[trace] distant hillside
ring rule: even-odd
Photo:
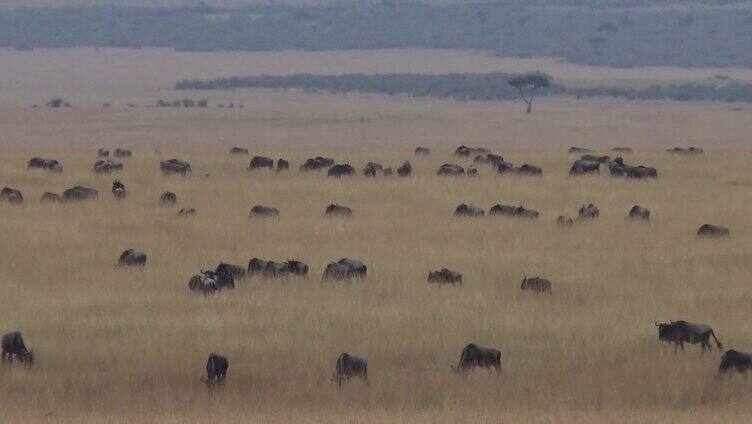
[[[576,63],[625,67],[654,65],[693,66],[752,66],[752,10],[730,8],[737,2],[719,0],[705,3],[704,7],[676,6],[677,2],[637,0],[511,0],[495,2],[441,5],[384,0],[378,3],[358,2],[316,6],[254,6],[232,9],[203,6],[176,8],[127,8],[107,6],[0,11],[0,46],[22,49],[77,46],[124,47],[170,47],[186,51],[216,51],[229,50],[266,51],[292,49],[313,50],[372,49],[410,47],[453,49],[479,49],[510,57],[561,57]]]

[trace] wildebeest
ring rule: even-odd
[[[539,277],[528,278],[525,276],[520,286],[521,290],[525,291],[529,290],[538,293],[545,293],[552,294],[552,286],[551,282],[547,279]]]
[[[608,166],[611,176],[625,176],[631,167],[624,164],[622,157],[618,157],[608,162]]]
[[[22,335],[19,331],[16,331],[5,334],[1,339],[0,344],[2,351],[1,355],[2,363],[8,362],[12,363],[13,359],[17,359],[28,366],[32,366],[34,361],[33,351],[28,349],[25,344]]]
[[[284,278],[289,274],[290,270],[286,262],[282,262],[280,263],[272,261],[267,261],[263,271],[262,270],[261,276],[265,278]]]
[[[109,152],[107,149],[99,148],[97,151],[97,156],[100,157],[109,157]]]
[[[335,204],[331,204],[326,207],[325,212],[325,216],[333,216],[337,217],[352,216],[352,210],[348,207]]]
[[[92,172],[99,174],[105,174],[120,171],[123,169],[122,163],[116,162],[109,160],[99,160],[95,162],[92,168]]]
[[[248,170],[254,170],[258,169],[267,168],[272,171],[274,167],[274,161],[272,158],[261,156],[254,156],[251,160],[249,164]]]
[[[62,198],[58,194],[50,192],[45,192],[40,199],[41,202],[57,203],[62,201]]]
[[[208,389],[212,389],[216,386],[223,386],[229,366],[229,362],[227,358],[221,355],[215,353],[211,353],[208,358],[206,366],[206,376],[201,377],[202,382],[206,383]]]
[[[484,212],[481,208],[471,205],[465,203],[461,203],[455,210],[454,215],[456,217],[479,217],[484,216]]]
[[[294,260],[290,260],[288,259],[286,263],[288,269],[288,273],[298,277],[307,277],[309,269],[308,265],[300,261]]]
[[[284,172],[289,170],[289,165],[290,165],[288,161],[281,158],[277,160],[277,163],[276,172]]]
[[[279,217],[279,210],[273,207],[258,205],[251,207],[250,216],[253,217]]]
[[[232,147],[229,152],[232,155],[248,155],[249,153],[248,149],[246,148],[236,147]]]
[[[160,198],[159,202],[160,206],[173,205],[177,203],[177,197],[175,193],[169,191],[165,191],[160,197]]]
[[[147,254],[143,251],[130,248],[122,252],[118,260],[117,266],[144,266],[147,261]]]
[[[610,159],[610,157],[606,155],[599,155],[585,154],[581,156],[580,160],[588,162],[595,162],[603,164],[608,162]]]
[[[469,166],[466,172],[467,177],[468,176],[474,177],[478,175],[478,171],[476,167],[474,166]]]
[[[47,159],[39,158],[35,157],[35,158],[30,159],[27,165],[27,169],[42,169],[47,170],[53,172],[59,173],[63,171],[63,167],[57,160],[51,159]]]
[[[115,198],[119,200],[123,200],[126,196],[126,193],[124,184],[118,180],[115,180],[112,185],[112,192]]]
[[[261,274],[269,261],[264,260],[257,258],[253,258],[249,260],[247,270],[247,274],[251,275]]]
[[[442,176],[459,176],[465,174],[464,168],[458,165],[454,164],[444,164],[440,166],[437,172],[437,175]]]
[[[589,220],[597,218],[599,215],[599,210],[596,206],[591,203],[582,206],[579,210],[578,213],[578,220]]]
[[[504,163],[504,158],[500,155],[495,154],[491,153],[487,153],[485,154],[475,155],[473,162],[476,164],[488,164],[493,165],[498,167],[499,164]]]
[[[246,276],[246,269],[241,266],[222,262],[221,261],[215,269],[215,274],[221,275],[228,274],[232,276],[233,280],[243,280]]]
[[[499,375],[502,371],[501,366],[501,354],[499,350],[495,348],[484,347],[474,343],[470,343],[462,350],[457,368],[453,366],[451,368],[457,372],[467,372],[475,368],[494,368]]]
[[[752,371],[752,353],[745,352],[741,352],[731,349],[722,354],[718,375],[721,376],[727,372],[734,371],[741,373]]]
[[[342,258],[337,262],[333,262],[328,264],[325,270],[323,277],[325,279],[344,280],[348,280],[354,277],[365,278],[367,274],[367,266],[362,261],[348,258]]]
[[[730,237],[730,231],[725,227],[716,225],[708,224],[704,224],[698,229],[697,234],[698,237],[710,238],[721,237]]]
[[[412,176],[412,167],[409,161],[405,161],[401,166],[397,168],[397,174],[402,177]]]
[[[351,165],[347,164],[335,164],[328,169],[327,174],[330,177],[337,177],[337,178],[345,176],[350,176],[355,174],[355,169]]]
[[[211,294],[226,288],[232,289],[235,287],[234,283],[234,279],[232,275],[229,271],[225,270],[221,273],[211,270],[204,271],[202,270],[200,274],[195,275],[190,278],[188,285],[190,290],[200,292],[204,294]]]
[[[17,189],[12,188],[5,186],[0,192],[0,200],[5,200],[13,204],[19,204],[23,203],[23,195],[21,191]]]
[[[441,285],[448,284],[463,286],[462,275],[463,274],[444,268],[437,271],[429,271],[428,277],[427,279],[428,283],[436,283]]]
[[[612,150],[613,152],[618,153],[632,153],[632,149],[628,147],[614,147]]]
[[[417,147],[414,152],[416,156],[417,155],[429,155],[431,152],[432,151],[428,148],[424,147]]]
[[[557,218],[556,223],[561,226],[572,226],[574,223],[574,219],[570,217],[561,215]]]
[[[659,340],[665,342],[674,343],[674,353],[679,346],[683,352],[684,348],[684,343],[695,344],[701,344],[701,355],[706,349],[711,349],[710,338],[712,336],[719,351],[724,348],[716,337],[712,328],[706,324],[693,323],[682,320],[672,321],[666,323],[654,323],[658,329]]]
[[[185,175],[191,172],[191,168],[190,164],[186,161],[175,159],[168,159],[168,160],[160,162],[160,170],[165,174],[178,174]]]
[[[114,151],[114,156],[118,158],[128,158],[132,156],[132,152],[128,149],[116,148]]]
[[[649,222],[650,218],[650,212],[648,209],[638,205],[634,205],[628,213],[628,219],[633,220],[641,220]]]
[[[325,168],[327,168],[335,164],[333,159],[319,156],[315,158],[311,158],[306,160],[304,164],[300,166],[300,170],[303,171],[319,170]]]
[[[87,200],[98,199],[98,191],[95,189],[78,185],[71,188],[64,190],[61,198],[65,201],[78,201]]]
[[[677,147],[667,150],[668,153],[686,155],[697,155],[705,153],[703,152],[705,151],[701,148],[692,147],[686,148]]]
[[[599,162],[588,161],[579,159],[575,161],[570,168],[569,174],[574,176],[587,174],[600,173],[600,167],[601,163]]]
[[[657,178],[657,170],[651,167],[647,167],[640,165],[641,166],[631,167],[627,169],[626,176],[629,178],[636,179],[653,178]]]
[[[576,154],[591,153],[592,151],[591,149],[574,146],[569,148],[568,153],[572,154]]]
[[[350,268],[354,277],[365,278],[367,273],[367,266],[363,261],[355,259],[349,258],[343,258],[338,261],[339,264],[344,265]]]
[[[519,167],[514,169],[513,172],[518,175],[525,175],[538,176],[542,175],[542,169],[537,166],[527,164],[523,164],[523,165]]]
[[[196,210],[193,208],[181,208],[178,213],[179,216],[192,216],[196,215]]]
[[[383,174],[383,165],[379,163],[372,162],[368,162],[364,168],[363,171],[364,176],[370,177],[374,177],[378,174],[376,173],[382,172]]]
[[[342,353],[338,358],[336,362],[335,371],[331,378],[331,380],[337,383],[338,387],[341,387],[342,383],[347,381],[357,376],[365,381],[368,379],[367,362],[364,358],[346,353]]]
[[[455,155],[463,157],[466,157],[486,154],[490,152],[490,150],[486,148],[470,147],[464,145],[460,145],[455,151]]]
[[[492,207],[489,211],[489,215],[496,215],[514,217],[524,218],[529,219],[537,219],[539,215],[539,212],[532,209],[527,209],[522,206],[515,207],[501,204],[497,204]]]

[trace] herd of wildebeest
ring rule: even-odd
[[[222,262],[214,270],[204,270],[188,279],[188,290],[206,295],[235,287],[235,282],[250,278],[278,279],[283,278],[307,278],[310,266],[298,260],[275,261],[252,258],[246,267]],[[478,174],[477,166],[490,165],[497,173],[526,176],[540,176],[544,171],[539,167],[525,163],[517,167],[485,148],[463,146],[456,149],[455,155],[461,158],[473,158],[473,164],[466,168],[454,163],[444,163],[435,173],[440,176],[474,176]],[[582,155],[569,167],[570,176],[599,173],[601,166],[606,166],[611,176],[635,179],[656,179],[659,173],[653,167],[627,165],[622,158],[594,154],[588,149],[573,146],[568,153]],[[710,337],[714,340],[718,351],[723,348],[711,326],[678,320],[665,323],[655,323],[660,341],[674,343],[674,352],[688,344],[700,344],[702,353],[711,348]],[[498,349],[471,343],[462,349],[458,365],[451,368],[459,373],[476,368],[491,368],[501,374],[501,354]],[[322,279],[340,281],[365,280],[368,266],[359,259],[343,258],[325,265]],[[339,385],[355,376],[367,380],[367,359],[343,352],[337,359],[332,380]],[[12,362],[14,358],[30,366],[34,361],[33,351],[27,348],[20,332],[15,331],[2,336],[2,362]],[[301,172],[326,170],[328,176],[339,178],[357,174],[355,168],[347,163],[337,164],[333,159],[319,156],[305,161],[299,168]],[[213,352],[207,360],[206,376],[201,378],[210,388],[223,385],[229,365],[228,358]],[[63,191],[62,195],[46,191],[41,198],[41,202],[75,202],[98,198],[98,190],[78,185]],[[752,353],[728,350],[722,356],[718,375],[729,371],[752,372]],[[539,219],[539,212],[525,207],[497,204],[489,208],[489,215],[526,219]],[[287,160],[256,156],[251,159],[248,169],[252,171],[265,169],[275,172],[288,172],[290,164]],[[431,284],[463,286],[462,273],[444,268],[429,272],[427,280]],[[92,173],[108,174],[123,170],[122,162],[109,159],[110,151],[99,148]],[[577,222],[597,219],[601,211],[594,205],[586,204],[580,208],[576,217],[560,216],[555,220],[558,225],[571,226]],[[147,253],[138,249],[126,249],[117,260],[116,267],[144,267],[147,262]],[[552,282],[545,278],[524,276],[520,289],[552,295]],[[171,159],[159,162],[163,174],[189,175],[192,167],[186,160]],[[27,169],[42,169],[54,173],[63,172],[63,166],[55,159],[32,158],[28,163]],[[704,224],[697,231],[697,237],[730,237],[729,230],[723,226]],[[393,169],[370,161],[361,172],[367,177],[393,176]],[[484,209],[464,203],[455,208],[454,216],[460,218],[485,216]],[[0,192],[0,201],[21,205],[24,201],[22,191],[5,186]],[[251,218],[279,218],[279,210],[270,206],[256,205],[251,208]],[[627,212],[627,219],[650,222],[650,210],[636,204]],[[332,217],[347,217],[353,214],[352,208],[331,203],[323,213]],[[126,186],[117,179],[112,185],[112,195],[118,200],[126,199]],[[703,149],[677,147],[666,152],[681,155],[703,155]],[[167,191],[159,199],[160,207],[177,204],[177,194]],[[399,177],[412,177],[413,169],[408,160],[395,171]],[[132,157],[131,151],[118,148],[112,152],[117,160]],[[419,146],[414,152],[417,157],[431,155],[431,149]],[[230,150],[231,155],[250,155],[246,148],[235,147]],[[195,215],[195,209],[188,207],[179,209],[178,216]],[[618,147],[611,150],[616,154],[632,153],[629,147]]]

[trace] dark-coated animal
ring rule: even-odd
[[[159,203],[161,207],[162,206],[173,205],[177,203],[177,198],[176,194],[172,192],[166,191],[160,197]]]
[[[254,156],[250,161],[248,169],[250,170],[254,170],[266,168],[273,171],[274,165],[274,161],[272,158],[260,156]]]
[[[238,280],[243,280],[246,276],[246,269],[241,266],[236,265],[222,262],[221,261],[215,269],[215,273],[219,275],[223,275],[228,274],[233,277],[233,281]]]
[[[334,177],[339,178],[345,176],[351,176],[355,174],[355,169],[351,165],[347,164],[335,164],[328,169],[327,174],[330,177]]]
[[[319,170],[325,168],[327,168],[335,164],[333,159],[319,156],[315,158],[307,159],[305,163],[301,165],[300,170],[303,171]]]
[[[280,263],[272,261],[268,261],[264,269],[261,274],[262,277],[267,278],[282,278],[286,277],[289,273],[289,268],[286,262]]]
[[[358,377],[365,381],[368,379],[367,362],[364,358],[346,353],[342,353],[338,358],[336,362],[335,371],[331,378],[331,380],[337,383],[338,387],[341,387],[342,383],[350,380],[351,378]]]
[[[372,162],[368,162],[364,168],[363,171],[364,176],[371,177],[375,177],[378,173],[382,173],[383,175],[383,165],[379,163]]]
[[[682,320],[677,321],[671,321],[667,323],[654,323],[658,329],[659,340],[668,343],[674,343],[674,353],[679,346],[683,352],[685,343],[701,345],[701,355],[707,349],[712,349],[710,342],[710,337],[712,336],[719,351],[724,348],[716,337],[712,328],[705,324],[693,323]]]
[[[199,292],[205,295],[214,293],[219,290],[219,287],[216,280],[209,278],[203,274],[198,274],[191,277],[188,283],[188,286],[191,291]]]
[[[708,238],[725,237],[730,237],[730,231],[725,227],[716,225],[708,224],[704,224],[698,229],[697,234],[698,237]]]
[[[464,168],[458,165],[454,164],[444,164],[440,166],[437,172],[437,175],[442,176],[459,176],[465,174]]]
[[[495,348],[485,347],[479,345],[475,343],[470,343],[462,350],[457,367],[451,367],[455,372],[467,372],[475,368],[494,368],[498,375],[502,372],[501,364],[501,354],[499,350]]]
[[[557,218],[556,223],[561,226],[572,226],[574,223],[574,219],[570,217],[561,215]]]
[[[588,162],[595,162],[603,164],[608,162],[610,159],[610,157],[606,155],[599,155],[585,154],[581,156],[580,160]]]
[[[232,155],[248,155],[249,153],[248,148],[234,147],[230,149],[229,153]]]
[[[99,160],[95,162],[92,168],[92,172],[99,174],[106,174],[123,170],[123,163],[116,162],[109,160]]]
[[[409,161],[405,161],[401,166],[397,168],[397,174],[401,177],[407,177],[412,175],[412,167]]]
[[[628,178],[637,179],[653,178],[657,178],[657,170],[651,167],[647,167],[640,165],[641,166],[631,167],[627,169],[626,175]]]
[[[617,157],[617,158],[608,162],[608,166],[611,176],[626,176],[628,171],[631,167],[624,164],[622,157]]]
[[[703,154],[704,150],[701,148],[692,147],[686,148],[676,147],[671,149],[667,150],[667,152],[672,154],[689,155],[696,155]]]
[[[78,185],[71,188],[64,190],[62,195],[62,199],[67,202],[68,201],[78,201],[98,199],[98,191],[95,189]]]
[[[25,344],[22,335],[18,330],[4,335],[0,341],[2,363],[8,362],[12,364],[13,358],[17,359],[28,366],[32,366],[34,361],[33,351],[28,349]]]
[[[614,147],[612,150],[613,152],[618,153],[632,153],[633,150],[631,148],[627,147]]]
[[[467,168],[466,174],[467,176],[474,177],[478,175],[478,170],[475,166],[471,166]]]
[[[49,192],[45,192],[42,196],[40,200],[42,202],[47,202],[54,203],[61,202],[62,200],[61,196],[55,193]]]
[[[582,206],[579,210],[578,213],[578,220],[590,220],[599,217],[599,210],[596,206],[591,203]]]
[[[537,166],[527,164],[523,164],[521,167],[515,168],[513,172],[518,175],[541,176],[542,174],[542,169]]]
[[[289,273],[298,277],[307,277],[309,269],[308,265],[300,261],[294,260],[289,260],[286,262],[288,269]]]
[[[201,381],[207,384],[207,389],[212,389],[216,386],[223,386],[229,366],[229,362],[227,358],[221,355],[215,353],[211,353],[208,358],[206,366],[206,376],[201,378]]]
[[[132,156],[132,152],[128,149],[116,148],[114,151],[114,156],[118,158],[129,158]]]
[[[290,163],[286,160],[281,158],[277,160],[276,172],[284,172],[289,170]]]
[[[353,277],[352,270],[348,266],[340,264],[336,262],[330,262],[326,267],[322,278],[325,279],[336,280],[340,280],[344,281],[349,280]]]
[[[118,180],[117,180],[113,182],[112,187],[112,192],[114,196],[117,200],[121,200],[125,199],[126,195],[125,186]]]
[[[627,215],[628,219],[633,220],[640,220],[648,222],[650,221],[650,212],[648,209],[638,205],[634,205],[630,210]]]
[[[547,279],[539,277],[528,278],[525,276],[520,286],[521,290],[526,291],[532,291],[538,293],[545,293],[552,294],[552,286],[551,282]]]
[[[42,169],[57,173],[63,172],[63,167],[57,160],[51,159],[45,159],[36,157],[29,160],[27,167],[27,169]]]
[[[578,154],[591,153],[592,151],[591,149],[574,146],[569,148],[568,153],[573,154]]]
[[[266,266],[269,261],[264,260],[257,258],[251,258],[248,264],[247,271],[248,276],[258,275],[262,273],[266,267]]]
[[[489,211],[489,215],[496,215],[514,217],[530,219],[537,219],[539,216],[539,212],[531,209],[527,209],[522,206],[515,207],[501,204],[497,204],[492,207]]]
[[[478,148],[461,145],[455,151],[455,155],[462,157],[466,157],[486,154],[490,152],[490,150],[486,148]]]
[[[352,210],[348,207],[335,204],[331,204],[326,207],[325,212],[325,216],[344,217],[348,216],[348,217],[352,215]]]
[[[5,186],[0,192],[0,200],[5,200],[12,204],[19,204],[23,203],[23,195],[21,191],[17,189],[12,188]]]
[[[574,162],[570,168],[569,175],[575,176],[587,174],[600,173],[600,167],[601,163],[599,162],[586,161],[581,159]]]
[[[143,251],[129,248],[122,252],[118,260],[117,266],[145,266],[147,261],[147,254]]]
[[[350,268],[353,276],[361,278],[366,278],[367,272],[367,266],[363,261],[355,259],[349,258],[343,258],[338,261],[339,264],[344,265]]]
[[[726,351],[721,358],[718,374],[720,376],[728,372],[735,371],[741,373],[752,371],[752,353],[735,351],[731,349]]]
[[[463,203],[458,206],[455,210],[454,215],[456,217],[480,217],[484,216],[484,212],[481,208]]]
[[[196,215],[196,210],[193,208],[181,208],[178,213],[179,216],[192,216]]]
[[[462,278],[462,274],[445,268],[443,268],[437,271],[429,271],[428,277],[427,279],[428,283],[434,283],[442,285],[447,284],[457,285],[462,286],[463,284]]]
[[[414,152],[416,156],[417,155],[430,155],[431,151],[429,148],[423,147],[417,147]]]
[[[259,205],[255,205],[257,206],[252,207],[250,213],[250,217],[279,217],[279,210],[273,207]]]
[[[491,153],[485,153],[487,154],[476,155],[473,162],[476,164],[489,164],[498,167],[498,164],[505,163],[504,158],[500,155],[495,154]]]
[[[107,149],[99,148],[97,151],[97,156],[100,157],[109,157],[109,152]]]
[[[185,175],[191,172],[191,168],[190,164],[186,161],[175,159],[168,159],[168,160],[160,162],[160,170],[165,174],[178,174]]]

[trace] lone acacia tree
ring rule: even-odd
[[[519,90],[520,96],[527,105],[526,113],[531,113],[532,107],[532,103],[535,91],[541,88],[548,88],[551,84],[548,76],[537,73],[518,75],[513,77],[508,80],[509,85]]]

